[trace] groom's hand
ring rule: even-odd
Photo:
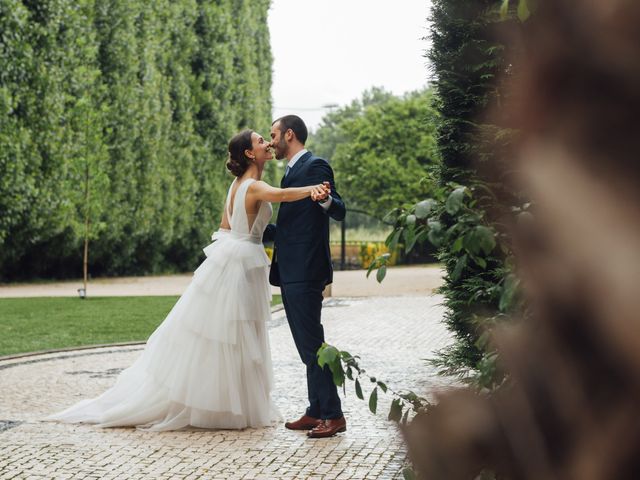
[[[325,182],[316,186],[312,189],[311,196],[312,201],[321,202],[328,198],[330,192],[330,188],[326,184],[329,182]]]
[[[317,186],[319,187],[315,187],[311,193],[311,197],[312,201],[316,202],[320,201],[325,198],[326,198],[327,195],[325,189],[321,186]]]
[[[326,201],[329,197],[331,193],[331,187],[330,182],[326,181],[323,181],[323,186],[326,193],[323,197],[318,200],[321,203],[325,203]]]

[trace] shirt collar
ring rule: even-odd
[[[287,166],[291,169],[294,165],[302,156],[308,152],[308,150],[304,149],[302,149],[288,161]]]

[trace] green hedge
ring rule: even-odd
[[[85,214],[90,218],[90,270],[94,275],[133,274],[192,269],[217,222],[230,178],[225,169],[227,138],[246,125],[267,132],[271,118],[271,58],[267,20],[269,0],[176,0],[103,0],[48,0],[28,1],[0,0],[0,280],[81,276]],[[85,179],[88,172],[89,202],[85,201]]]
[[[445,321],[457,340],[452,347],[442,351],[436,362],[444,373],[460,375],[478,386],[491,388],[502,381],[502,375],[496,368],[497,354],[487,334],[497,323],[507,320],[513,312],[521,313],[522,305],[516,294],[517,282],[512,274],[513,265],[511,240],[501,226],[505,220],[525,208],[526,199],[505,187],[505,177],[513,171],[504,152],[515,133],[490,122],[495,121],[502,107],[510,101],[504,83],[518,66],[508,63],[514,47],[495,35],[497,31],[515,21],[513,17],[501,17],[498,13],[502,0],[435,0],[432,4],[431,47],[428,56],[433,66],[436,106],[440,120],[437,138],[442,161],[438,176],[441,189],[439,201],[433,204],[422,204],[435,212],[437,231],[429,234],[441,242],[440,258],[446,270],[442,292],[444,296]]]

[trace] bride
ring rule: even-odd
[[[187,426],[230,429],[267,426],[282,419],[271,398],[273,376],[267,328],[265,323],[270,317],[271,290],[268,281],[268,260],[261,242],[262,234],[272,215],[271,202],[292,202],[310,197],[314,200],[324,199],[328,193],[323,185],[282,189],[272,187],[260,180],[265,163],[272,158],[270,146],[257,132],[246,130],[230,139],[227,167],[236,177],[229,189],[220,228],[212,237],[213,242],[203,250],[207,257],[194,273],[191,283],[162,323],[149,338],[141,355],[132,365],[120,374],[114,386],[95,399],[86,399],[46,419],[72,423],[84,422],[96,424],[101,427],[134,426],[154,431],[176,430]]]

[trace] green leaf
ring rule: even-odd
[[[502,313],[508,311],[512,304],[517,292],[519,284],[517,277],[513,274],[510,274],[505,278],[501,295],[499,302],[499,308]]]
[[[412,468],[411,467],[407,467],[402,470],[404,480],[416,480],[417,478]]]
[[[460,236],[462,237],[458,237],[454,242],[451,248],[451,250],[454,254],[455,253],[461,250],[463,246],[463,243],[464,237]]]
[[[416,242],[416,237],[415,232],[412,228],[408,228],[405,232],[405,253],[409,253],[413,248]]]
[[[323,343],[319,349],[317,354],[318,358],[318,365],[323,368],[326,365],[330,365],[338,358],[339,362],[339,354],[338,350],[334,347],[325,343]]]
[[[345,377],[341,362],[338,356],[334,361],[329,364],[335,386],[342,386],[344,383]]]
[[[378,270],[376,276],[378,283],[381,283],[384,279],[386,275],[387,270],[387,266],[386,265],[382,265]]]
[[[368,268],[366,275],[366,278],[368,278],[372,271],[378,267],[378,259],[374,259],[376,260],[372,261]]]
[[[377,384],[381,389],[384,393],[386,393],[388,389],[388,388],[384,382],[378,381]]]
[[[428,199],[420,202],[415,205],[415,216],[419,219],[423,219],[427,217],[431,212],[434,207],[438,203],[432,199]]]
[[[355,389],[356,395],[359,399],[364,400],[364,398],[361,386],[359,381],[356,377],[355,384]]]
[[[427,228],[423,225],[422,225],[416,229],[416,243],[421,244],[428,238],[428,232]]]
[[[427,237],[428,239],[434,246],[439,247],[442,242],[442,224],[438,221],[428,221],[429,231]]]
[[[346,362],[354,359],[355,358],[360,358],[356,356],[357,357],[352,356],[349,352],[345,351],[340,351],[340,353],[339,353],[342,360]]]
[[[408,401],[413,402],[419,399],[416,393],[412,391],[408,391],[400,396]]]
[[[411,214],[406,217],[405,221],[407,225],[411,226],[415,225],[417,219],[416,215],[412,214]]]
[[[464,245],[468,252],[476,255],[482,252],[486,255],[490,254],[492,252],[496,245],[495,235],[492,229],[482,225],[478,225],[468,232],[465,236],[464,241]]]
[[[460,277],[464,268],[466,267],[468,258],[466,254],[461,257],[457,261],[453,271],[452,270],[451,278],[454,282],[458,280],[459,280]]]
[[[471,257],[476,264],[483,269],[486,269],[487,265],[487,262],[482,257],[474,256],[472,255]]]
[[[382,279],[386,273],[386,267],[387,263],[391,256],[391,253],[386,252],[374,259],[371,263],[366,274],[366,278],[368,278],[371,272],[376,268],[385,270],[385,274],[382,274]],[[380,275],[381,275],[379,269],[377,273],[378,282],[381,282]]]
[[[397,215],[400,210],[399,208],[394,208],[386,213],[383,218],[382,221],[386,223],[389,223],[394,222]]]
[[[397,248],[397,244],[399,240],[400,236],[402,232],[402,229],[397,229],[392,232],[387,238],[385,242],[391,252],[392,252]]]
[[[480,246],[483,252],[487,255],[492,252],[496,245],[495,234],[493,230],[485,226],[479,225],[481,226],[476,227],[476,234],[478,237]]]
[[[528,19],[530,15],[530,11],[528,7],[527,0],[519,0],[517,11],[518,18],[519,18],[521,22],[524,22]]]
[[[458,187],[449,195],[446,201],[445,206],[446,211],[451,215],[455,215],[459,211],[463,204],[464,194],[465,196],[466,187]]]
[[[372,413],[375,414],[377,409],[377,387],[375,387],[371,393],[369,400],[369,408]]]
[[[388,416],[388,420],[398,422],[401,420],[403,411],[402,404],[401,400],[396,398],[392,402]]]
[[[503,0],[500,9],[500,16],[502,20],[505,20],[508,14],[509,0]]]
[[[353,381],[353,374],[352,369],[349,365],[346,370],[346,375],[349,380]]]
[[[440,221],[430,219],[428,222],[428,226],[431,230],[438,231],[438,232],[442,230],[442,225]]]
[[[328,345],[327,343],[323,342],[319,348],[316,354],[318,361],[319,366],[323,367],[326,363],[325,359],[324,358],[323,353],[325,349]]]

